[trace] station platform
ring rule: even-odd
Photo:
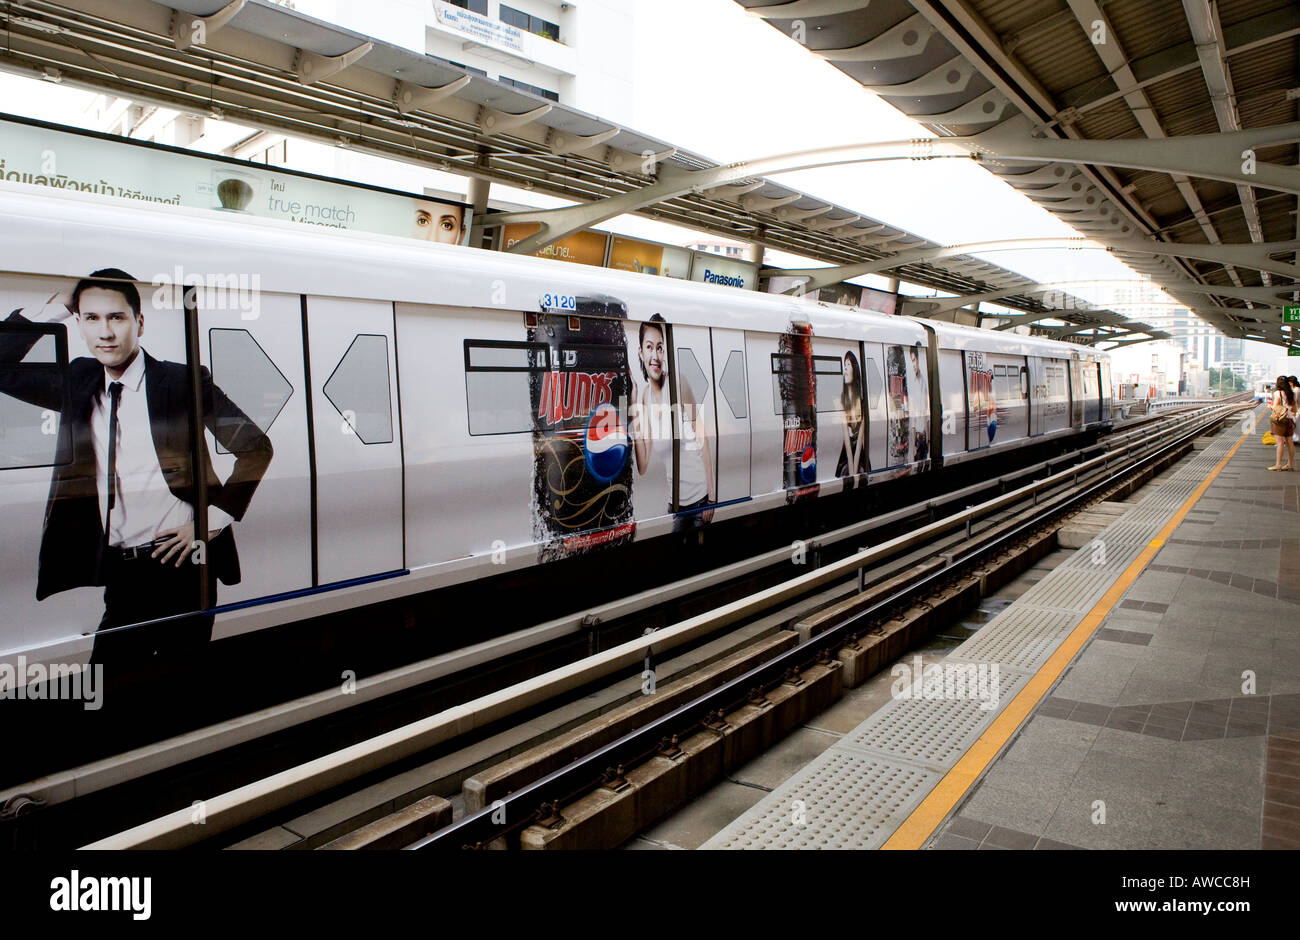
[[[1266,423],[1245,435],[1242,420],[1232,420],[1141,491],[1092,538],[916,680],[897,683],[881,707],[702,845],[706,848],[1201,849],[1300,848],[1300,472],[1268,472],[1275,450],[1259,443]]]

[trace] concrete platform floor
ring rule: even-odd
[[[1201,848],[1300,848],[1300,505],[1300,474],[1267,472],[1274,452],[1258,444],[1258,434],[1246,440],[996,760],[926,843],[939,849]],[[781,743],[624,846],[631,849],[696,848],[734,821],[888,701],[891,678],[887,668]],[[934,663],[1071,554],[1062,548],[982,603],[978,613],[909,655]],[[1176,473],[1185,461],[1170,468],[1125,502],[1138,502]],[[1234,421],[1219,433],[1235,439],[1241,430]]]
[[[857,727],[889,700],[891,684],[895,681],[887,667],[870,680],[849,691],[830,708],[782,740],[774,748],[740,768],[732,778],[719,782],[691,803],[627,843],[626,849],[696,849],[748,810],[764,796],[791,777],[841,737]],[[1061,549],[1045,557],[996,594],[985,598],[969,617],[932,638],[925,646],[909,652],[904,659],[910,664],[918,654],[926,665],[940,661],[954,648],[1010,604],[1071,553]]]
[[[936,849],[1079,848],[1108,849],[1247,849],[1300,848],[1300,473],[1268,472],[1275,450],[1258,444],[1259,433],[1247,439],[1107,617],[1050,693],[927,845]],[[1220,433],[1240,435],[1235,422]]]

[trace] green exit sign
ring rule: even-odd
[[[1288,350],[1288,357],[1300,357],[1300,348],[1290,347]]]
[[[1300,305],[1285,305],[1283,308],[1283,322],[1288,323],[1296,323],[1300,322]]]

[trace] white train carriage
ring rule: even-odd
[[[0,389],[22,369],[67,373],[73,360],[92,356],[74,319],[50,301],[98,268],[121,268],[138,280],[144,326],[139,343],[153,358],[200,367],[270,442],[274,451],[243,514],[232,523],[243,577],[216,589],[214,638],[222,638],[592,552],[618,552],[621,547],[911,475],[1095,428],[1110,421],[1107,358],[1072,345],[566,263],[186,209],[142,206],[5,184],[0,190],[0,271],[1,341],[31,334],[20,359],[0,360]],[[56,429],[74,419],[0,392],[0,610],[0,660],[85,658],[104,609],[104,589],[93,581],[37,599],[35,587],[51,475],[62,461]],[[222,486],[239,457],[224,450],[205,414],[204,444]],[[227,525],[216,506],[212,526]]]
[[[945,421],[941,434],[943,462],[947,466],[1021,446],[1026,442],[1061,437],[1110,424],[1109,363],[1107,355],[1066,343],[935,322],[927,323],[936,343],[941,414],[957,419]]]

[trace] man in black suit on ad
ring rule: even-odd
[[[17,310],[4,322],[17,326],[74,320],[93,357],[72,359],[62,384],[42,373],[17,369],[0,371],[0,392],[61,414],[58,434],[61,463],[54,468],[38,561],[37,600],[74,587],[103,585],[105,610],[96,632],[92,662],[130,663],[193,652],[211,639],[212,616],[197,613],[202,578],[208,578],[209,598],[215,603],[217,578],[229,586],[241,580],[231,523],[242,518],[273,455],[269,438],[213,383],[207,368],[201,369],[204,426],[237,460],[225,483],[215,475],[205,443],[200,449],[210,527],[199,564],[193,564],[195,487],[191,466],[188,366],[153,358],[139,345],[146,323],[133,277],[118,269],[103,269],[78,282],[70,293],[57,295],[30,319]],[[0,363],[19,363],[44,334],[32,330],[0,331]]]

